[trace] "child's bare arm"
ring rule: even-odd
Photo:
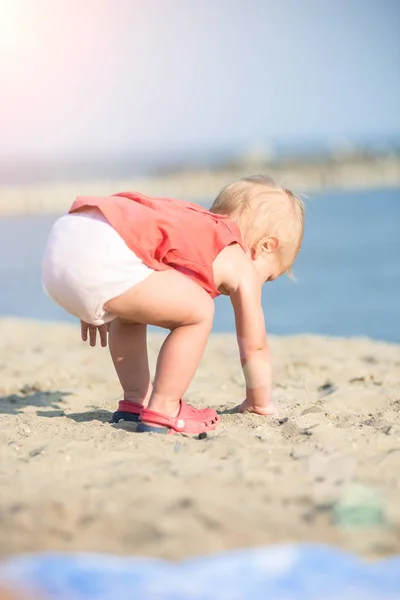
[[[272,382],[272,373],[270,355],[267,339],[263,312],[261,302],[261,284],[254,269],[248,269],[246,273],[242,276],[238,286],[230,295],[235,314],[236,330],[241,362],[246,383],[246,408],[264,414],[271,398]]]
[[[235,315],[237,336],[241,361],[246,383],[246,399],[240,410],[248,410],[262,414],[276,414],[276,410],[270,402],[272,383],[272,374],[270,356],[261,301],[262,282],[250,259],[237,244],[226,248],[220,254],[214,264],[214,271],[218,283],[225,292],[229,294],[234,309]]]

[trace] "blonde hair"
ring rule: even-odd
[[[295,259],[300,248],[304,232],[304,205],[301,199],[290,190],[277,185],[274,180],[268,177],[258,175],[241,179],[224,187],[217,196],[210,209],[213,213],[226,215],[237,224],[242,234],[245,246],[249,248],[266,236],[278,235],[281,249],[285,253],[292,251]]]

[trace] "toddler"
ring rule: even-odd
[[[300,249],[304,228],[304,205],[291,191],[278,186],[271,179],[257,176],[243,179],[227,186],[219,193],[210,210],[188,202],[164,198],[151,198],[137,192],[126,192],[107,197],[78,197],[67,214],[56,221],[51,230],[42,263],[42,280],[45,291],[58,304],[81,321],[82,339],[94,346],[98,332],[102,346],[109,345],[111,355],[124,395],[112,420],[137,420],[139,432],[181,433],[203,437],[218,426],[218,416],[214,409],[195,409],[182,399],[199,364],[211,329],[214,311],[213,299],[221,293],[229,296],[234,310],[238,345],[246,386],[246,398],[237,410],[272,416],[277,412],[271,401],[272,371],[261,300],[262,285],[289,271]],[[154,383],[150,380],[146,336],[146,325],[160,326],[170,331],[161,348],[157,362]]]

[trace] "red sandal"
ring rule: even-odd
[[[140,413],[143,408],[143,405],[138,403],[125,400],[120,400],[117,411],[113,413],[112,418],[112,423],[118,423],[120,420],[134,422],[138,422]]]
[[[198,436],[201,439],[207,436],[207,431],[212,431],[216,429],[219,421],[219,417],[215,410],[209,408],[205,409],[197,409],[189,405],[181,398],[179,414],[175,417],[170,417],[143,407],[141,412],[137,432],[151,432],[165,434],[179,433]]]

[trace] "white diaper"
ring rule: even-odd
[[[147,278],[154,271],[142,262],[128,247],[120,236],[111,226],[99,210],[95,209],[82,213],[68,214],[58,219],[53,225],[47,243],[42,263],[42,278],[43,288],[50,298],[71,314],[82,320],[95,325],[99,325],[112,321],[116,316],[104,310],[104,304],[111,299],[116,297]]]

